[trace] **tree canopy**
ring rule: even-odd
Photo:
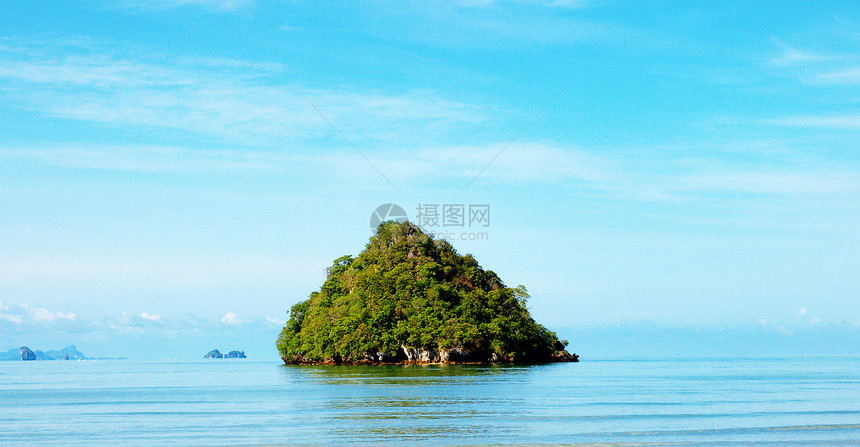
[[[335,260],[327,270],[327,277],[319,291],[311,293],[308,299],[291,306],[290,317],[276,342],[279,352],[286,363],[359,363],[383,359],[402,360],[407,348],[435,353],[455,350],[472,361],[539,362],[558,359],[564,347],[555,334],[533,320],[526,306],[528,295],[525,287],[508,288],[494,272],[483,269],[471,255],[459,255],[448,241],[434,239],[409,222],[401,223],[391,221],[382,223],[363,251],[356,257],[344,256]]]

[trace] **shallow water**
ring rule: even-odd
[[[275,361],[227,360],[189,361],[84,361],[0,362],[0,445],[173,445],[336,444],[399,445],[551,444],[604,445],[834,445],[860,444],[860,357],[806,358],[587,360],[580,363],[533,366],[285,366]]]

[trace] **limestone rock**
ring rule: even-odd
[[[424,349],[418,351],[418,361],[422,363],[431,363],[439,361],[439,357],[434,350],[422,350]]]
[[[242,358],[242,359],[246,358],[246,357],[243,351],[233,350],[235,351],[231,351],[224,357],[229,358]]]
[[[565,350],[561,350],[554,353],[552,357],[552,361],[557,362],[579,362],[579,356],[574,353],[572,354]]]
[[[35,353],[26,346],[21,346],[19,350],[21,354],[21,360],[26,361],[33,361],[37,358]]]

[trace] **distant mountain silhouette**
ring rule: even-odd
[[[88,359],[84,354],[77,350],[77,349],[74,345],[70,345],[60,350],[55,350],[43,351],[37,350],[33,351],[25,346],[17,349],[11,349],[5,352],[0,352],[0,361],[7,360],[22,360],[22,352],[25,348],[35,356],[34,360],[69,360]]]

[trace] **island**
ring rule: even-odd
[[[275,344],[285,364],[353,365],[358,364],[471,363],[526,363],[577,362],[579,357],[565,350],[567,342],[557,338],[556,334],[533,320],[525,304],[529,296],[524,286],[507,287],[493,271],[483,269],[470,254],[460,255],[448,241],[435,239],[410,222],[383,222],[360,255],[339,257],[327,271],[327,277],[319,291],[311,293],[308,299],[292,306],[289,318]]]
[[[0,361],[9,360],[22,360],[26,361],[45,360],[82,360],[89,359],[72,344],[60,350],[50,350],[46,351],[36,350],[35,351],[26,346],[22,346],[17,349],[11,349],[5,352],[0,352]]]
[[[225,355],[221,353],[218,349],[213,349],[215,350],[209,351],[205,356],[204,354],[204,359],[209,359],[234,358],[245,359],[246,357],[244,351],[234,350],[229,352]]]
[[[19,348],[19,349],[21,360],[26,361],[33,361],[37,359],[36,355],[31,349],[26,346],[23,346]]]

